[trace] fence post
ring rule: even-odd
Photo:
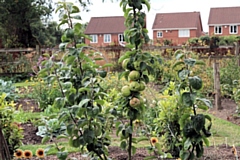
[[[36,54],[39,55],[40,55],[41,51],[41,49],[39,45],[36,45]]]
[[[237,59],[237,65],[240,66],[240,60],[239,47],[239,42],[234,42],[235,48],[235,55]]]
[[[214,74],[214,85],[215,101],[215,107],[218,111],[219,110],[223,109],[221,105],[221,96],[220,81],[220,76],[219,67],[219,63],[218,61],[217,63],[215,59],[213,64]]]

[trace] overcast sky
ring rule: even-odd
[[[240,6],[240,0],[150,0],[151,6],[151,8],[149,12],[147,12],[147,28],[149,31],[149,35],[151,39],[152,37],[152,26],[156,13],[182,12],[188,12],[199,11],[201,15],[202,23],[204,32],[208,32],[208,24],[207,26],[210,8],[219,7],[225,7]],[[81,16],[84,23],[89,21],[91,17],[110,16],[123,16],[123,12],[119,5],[120,1],[121,0],[112,0],[115,2],[111,2],[111,0],[103,0],[106,2],[102,3],[102,0],[91,0],[91,1],[93,5],[89,6],[90,11],[86,13],[87,12],[81,12]],[[70,1],[75,3],[76,1],[76,5],[79,5],[79,1],[78,3],[77,0],[66,0],[66,2]],[[55,0],[53,1],[57,1],[59,0]],[[57,20],[57,18],[54,19]]]

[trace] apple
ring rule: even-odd
[[[141,103],[139,99],[135,97],[133,97],[130,101],[129,103],[131,107],[135,108],[136,107],[140,106]]]
[[[131,91],[129,86],[123,86],[121,90],[122,95],[126,97],[130,96],[131,95]]]
[[[140,77],[140,73],[138,71],[134,70],[129,73],[129,78],[131,81],[135,81],[139,79]]]
[[[139,83],[136,81],[132,81],[130,84],[130,90],[133,91],[140,91],[141,86],[140,83]]]
[[[140,64],[142,62],[135,61],[137,62],[132,63],[134,64],[134,68],[139,71],[140,69],[141,71]]]
[[[140,90],[138,91],[143,91],[145,89],[146,85],[144,81],[141,81],[140,84]]]
[[[128,64],[130,60],[130,58],[126,58],[128,59],[124,59],[122,63],[122,67],[123,69],[127,69]]]

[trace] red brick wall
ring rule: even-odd
[[[157,32],[159,31],[154,30],[153,33],[153,38],[154,44],[155,46],[158,42],[163,43],[164,40],[167,39],[171,41],[172,41],[173,45],[180,45],[186,42],[187,42],[188,39],[194,37],[198,37],[202,35],[199,33],[199,29],[198,31],[193,29],[191,29],[190,32],[190,37],[178,37],[178,30],[174,30],[166,32],[164,29],[163,33],[163,37],[161,38],[157,38]]]
[[[112,34],[111,37],[111,42],[109,43],[104,43],[104,34],[99,34],[97,35],[98,37],[98,43],[91,43],[90,40],[86,39],[85,38],[85,43],[91,46],[100,47],[102,47],[115,44],[119,45],[118,44],[118,34]]]
[[[229,31],[229,24],[228,26],[227,24],[225,29],[225,25],[223,26],[222,27],[222,34],[215,34],[218,35],[222,36],[235,35],[240,35],[240,26],[238,26],[238,34],[230,34]],[[209,34],[210,36],[214,35],[214,26],[209,26]]]

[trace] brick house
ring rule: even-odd
[[[219,8],[211,8],[210,10],[208,22],[209,30],[209,35],[218,35],[222,36],[231,35],[240,35],[240,7],[221,7]]]
[[[171,41],[173,45],[180,45],[184,43],[190,38],[196,37],[200,37],[202,35],[203,31],[202,23],[201,19],[200,12],[180,12],[178,13],[157,13],[152,27],[153,33],[153,44],[155,45],[161,43],[165,40],[167,40]]]
[[[113,16],[109,17],[92,17],[85,31],[85,34],[90,36],[92,40],[85,39],[85,43],[92,46],[98,47],[102,46],[102,47],[114,44],[119,45],[117,44],[122,43],[124,42],[124,38],[123,34],[126,28],[124,24],[125,19],[124,16]]]

